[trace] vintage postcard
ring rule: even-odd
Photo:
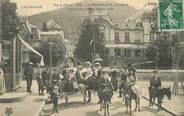
[[[102,116],[168,116],[184,116],[184,13],[184,0],[1,0],[0,7],[1,24],[0,31],[0,116]]]

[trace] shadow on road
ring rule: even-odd
[[[59,111],[66,110],[72,108],[72,109],[77,108],[81,107],[79,108],[84,107],[90,106],[97,105],[96,103],[89,103],[83,104],[82,102],[78,101],[73,101],[71,102],[67,103],[69,104],[61,103],[58,105],[58,109]]]

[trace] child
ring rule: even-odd
[[[51,97],[53,105],[53,113],[56,112],[58,112],[58,108],[57,110],[58,105],[59,91],[59,87],[57,83],[57,80],[52,81],[54,82],[53,89],[52,90]]]

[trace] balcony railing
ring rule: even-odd
[[[149,41],[151,42],[147,42],[135,41],[133,42],[129,41],[119,42],[115,41],[117,42],[113,41],[106,41],[103,43],[108,44],[148,44],[153,42]]]

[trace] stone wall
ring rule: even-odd
[[[159,71],[158,76],[160,76],[161,80],[170,81],[174,81],[175,80],[178,74],[178,77],[178,78],[184,80],[184,72],[178,72],[179,73],[177,74],[177,72],[172,72],[173,71],[169,72],[160,72]],[[136,75],[139,81],[140,80],[149,80],[150,78],[153,74],[152,72],[137,72]]]

